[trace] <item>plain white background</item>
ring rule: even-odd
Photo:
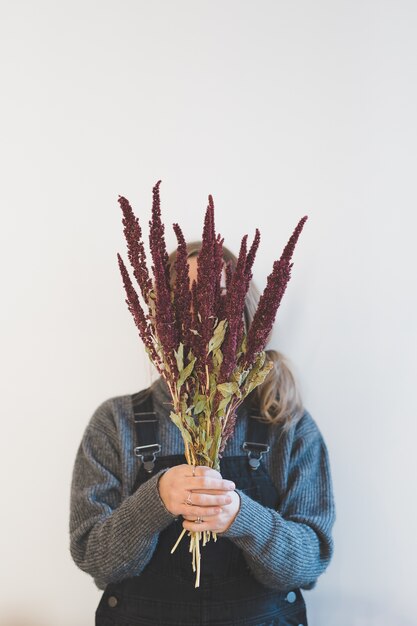
[[[295,254],[293,276],[281,306],[272,343],[291,358],[307,405],[326,439],[331,459],[337,507],[334,560],[313,591],[306,593],[311,626],[415,626],[416,502],[416,425],[415,362],[417,309],[415,232],[417,7],[413,0],[272,1],[266,0],[45,1],[0,0],[1,131],[1,414],[0,624],[10,626],[91,626],[100,595],[92,580],[72,563],[68,548],[69,491],[73,461],[82,433],[94,409],[106,398],[140,390],[153,376],[125,303],[115,252],[125,255],[118,194],[128,197],[147,232],[153,185],[161,178],[162,209],[170,248],[174,241],[170,225],[178,220],[187,239],[200,237],[208,193],[214,196],[217,227],[230,248],[237,250],[242,234],[261,228],[262,240],[255,267],[255,279],[260,288],[300,216],[310,215]]]

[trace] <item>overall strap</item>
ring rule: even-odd
[[[158,421],[155,413],[153,409],[153,402],[151,389],[149,388],[132,395],[132,402],[136,434],[136,441],[138,445],[134,449],[134,453],[141,459],[145,472],[152,473],[154,468],[156,456],[161,449],[157,436],[157,427]]]
[[[247,452],[249,467],[253,470],[257,470],[260,465],[261,461],[263,455],[269,452],[270,446],[266,443],[268,439],[269,423],[258,420],[259,416],[254,409],[251,407],[249,408],[248,417],[246,439],[242,445],[242,449]]]

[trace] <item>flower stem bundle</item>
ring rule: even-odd
[[[294,249],[307,217],[300,220],[279,259],[274,264],[250,327],[246,328],[244,320],[245,300],[252,276],[252,268],[260,240],[258,229],[248,249],[247,234],[242,239],[236,267],[225,265],[222,252],[223,240],[215,231],[213,197],[209,195],[205,217],[201,248],[197,260],[197,280],[190,284],[186,243],[180,225],[173,225],[178,244],[174,267],[169,266],[161,214],[158,180],[153,189],[152,217],[149,223],[149,243],[152,260],[152,276],[148,269],[140,223],[127,199],[120,195],[118,200],[123,213],[123,223],[129,259],[138,288],[134,286],[120,254],[118,260],[126,294],[126,301],[149,357],[167,384],[172,397],[171,419],[180,430],[184,441],[185,457],[190,465],[203,465],[219,470],[221,455],[229,438],[233,433],[237,409],[246,397],[263,382],[273,365],[266,357],[264,349],[290,276]],[[204,546],[210,538],[210,531],[191,533],[190,549],[198,587],[200,577],[200,542]],[[225,275],[225,289],[221,284]],[[177,547],[184,530],[173,550]]]

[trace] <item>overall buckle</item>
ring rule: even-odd
[[[151,445],[136,446],[134,450],[135,455],[139,457],[141,461],[146,472],[152,473],[155,465],[156,456],[161,450],[160,444],[149,444]]]
[[[252,470],[257,470],[261,462],[262,456],[267,453],[270,449],[270,445],[253,442],[247,442],[245,441],[242,446],[242,450],[247,451],[249,461],[249,465]]]

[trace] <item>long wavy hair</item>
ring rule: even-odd
[[[255,389],[248,397],[248,401],[259,413],[259,419],[272,423],[282,423],[286,428],[302,416],[304,410],[299,390],[287,359],[283,354],[275,350],[266,350],[267,358],[274,364],[264,382]],[[253,281],[251,281],[246,298],[244,313],[246,328],[249,328],[255,314],[260,294]],[[187,244],[188,258],[198,256],[201,248],[201,241],[194,241]],[[236,268],[237,258],[227,247],[223,246],[223,258],[225,262],[231,264],[232,268]],[[174,266],[176,257],[176,249],[169,256],[169,263],[171,270],[171,279],[175,280]]]

